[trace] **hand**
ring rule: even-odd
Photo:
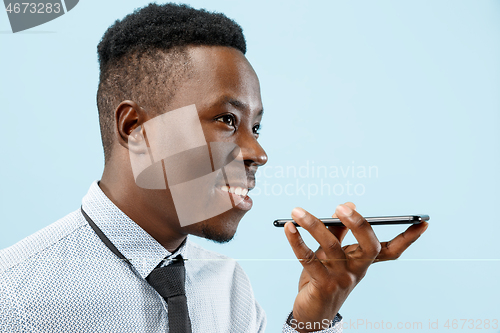
[[[388,242],[379,242],[370,224],[357,212],[354,204],[349,202],[337,207],[333,218],[338,217],[344,225],[340,227],[327,227],[318,219],[301,208],[295,208],[292,212],[292,219],[309,232],[320,245],[319,249],[315,253],[305,244],[296,227],[290,222],[285,225],[285,234],[296,256],[304,267],[299,282],[299,291],[293,306],[294,328],[300,332],[308,332],[321,330],[327,328],[352,290],[365,275],[368,268],[373,262],[397,259],[427,228],[428,223],[424,222],[410,226],[407,230]],[[359,243],[342,247],[341,243],[350,229]]]

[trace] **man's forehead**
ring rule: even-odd
[[[224,84],[243,84],[247,85],[252,84],[258,86],[258,80],[257,76],[249,62],[241,51],[230,47],[214,46],[198,46],[189,48],[188,51],[191,65],[192,77],[200,81],[207,80],[211,80],[215,83]]]
[[[262,106],[259,81],[253,69],[245,57],[240,51],[230,47],[210,46],[189,47],[190,63],[190,74],[176,90],[174,108],[194,104],[204,109],[219,106],[232,106],[242,111],[262,113]]]
[[[218,64],[230,59],[243,61],[248,63],[248,62],[244,54],[239,50],[232,47],[224,46],[216,46],[196,45],[191,46],[187,46],[186,50],[191,60],[200,65],[214,65]]]

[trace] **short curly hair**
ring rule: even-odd
[[[161,113],[174,94],[179,81],[185,77],[190,68],[190,62],[185,47],[200,45],[233,47],[246,54],[246,44],[242,29],[238,24],[221,13],[211,12],[201,9],[195,9],[187,5],[169,3],[160,5],[152,3],[144,7],[136,10],[108,28],[97,47],[100,72],[97,100],[102,141],[104,150],[105,162],[109,161],[113,140],[114,112],[119,103],[128,99],[136,102],[150,112]]]

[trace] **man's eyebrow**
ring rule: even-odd
[[[225,96],[223,99],[223,103],[228,103],[235,107],[235,108],[239,109],[243,111],[249,111],[250,108],[249,105],[243,102],[233,98]],[[262,116],[264,112],[263,107],[257,114],[257,116]]]

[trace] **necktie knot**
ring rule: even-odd
[[[167,298],[181,295],[185,295],[185,270],[184,261],[181,255],[178,255],[169,266],[162,267],[158,267],[154,269],[146,279],[148,282],[162,297]]]

